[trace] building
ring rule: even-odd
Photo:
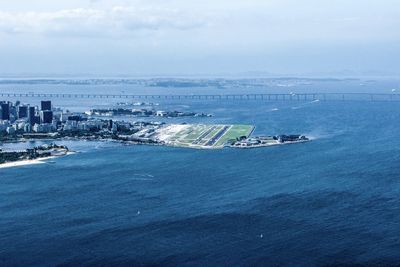
[[[10,126],[10,122],[9,121],[1,120],[0,121],[0,132],[6,131],[6,129]]]
[[[28,107],[26,106],[18,106],[18,119],[25,118],[29,117],[28,116]]]
[[[52,108],[51,101],[41,101],[41,110],[44,111],[48,111],[52,110]]]
[[[20,120],[16,120],[13,124],[13,126],[17,131],[20,130],[24,131],[25,125],[29,125],[29,123],[27,123],[25,119],[18,119]]]
[[[28,122],[26,125],[25,123],[24,129],[23,129],[25,133],[28,133],[32,131],[32,127]]]
[[[40,124],[40,117],[36,115],[35,107],[29,107],[28,110],[28,114],[29,124],[30,122],[31,126],[34,126],[36,124]]]
[[[0,106],[1,108],[1,117],[0,119],[5,120],[10,120],[10,106],[8,102],[3,102],[3,104],[2,102]]]
[[[53,112],[50,110],[42,110],[40,113],[40,122],[43,123],[52,123],[53,119]]]
[[[63,131],[72,131],[77,130],[78,122],[73,120],[68,120],[63,126]]]
[[[68,115],[67,118],[67,120],[73,121],[77,121],[77,122],[82,120],[82,117],[79,115]]]
[[[6,132],[9,134],[14,134],[16,132],[15,128],[11,127],[7,127]]]
[[[53,131],[54,129],[52,124],[45,123],[43,124],[35,124],[32,128],[33,131],[37,133],[49,133]]]
[[[156,116],[164,117],[168,115],[169,114],[165,111],[157,111],[156,114]]]

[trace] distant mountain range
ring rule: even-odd
[[[358,79],[350,78],[341,79],[335,78],[306,78],[286,77],[284,78],[253,78],[231,79],[224,79],[220,78],[206,79],[163,78],[135,79],[66,79],[68,78],[60,79],[20,79],[16,78],[0,79],[0,84],[25,84],[34,85],[39,84],[62,85],[118,85],[122,84],[133,85],[137,85],[151,87],[180,88],[195,87],[213,87],[222,88],[226,87],[267,86],[275,86],[284,87],[296,85],[308,85],[314,82],[328,82],[351,81],[358,81]]]

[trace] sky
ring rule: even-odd
[[[266,73],[288,75],[305,74],[357,74],[400,75],[400,1],[396,0],[224,0],[75,0],[0,0],[0,75],[17,74],[35,74],[112,76],[125,75],[176,75]]]

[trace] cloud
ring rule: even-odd
[[[174,9],[167,8],[149,7],[115,6],[107,10],[87,8],[68,9],[51,12],[8,12],[0,11],[0,32],[11,34],[34,34],[78,36],[91,35],[97,36],[118,35],[122,35],[131,34],[138,31],[156,31],[162,29],[177,30],[181,31],[201,27],[207,25],[207,21],[204,17]]]

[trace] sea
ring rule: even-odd
[[[0,266],[355,266],[392,266],[400,264],[400,101],[323,101],[318,99],[303,101],[155,99],[160,109],[212,113],[211,118],[162,118],[167,123],[202,123],[251,124],[256,126],[254,135],[303,134],[311,138],[311,142],[254,149],[235,149],[207,150],[88,141],[57,141],[80,153],[54,159],[43,164],[0,169]],[[0,92],[82,93],[171,94],[216,93],[306,92],[311,85],[313,92],[350,92],[389,93],[400,86],[399,80],[382,80],[373,81],[347,80],[312,81],[312,84],[237,88],[201,87],[151,87],[121,84],[111,85],[0,84]],[[137,101],[116,99],[55,99],[52,105],[73,111],[84,111],[94,107],[108,107],[122,101]],[[4,148],[23,148],[48,142],[48,141],[9,144],[0,144]],[[38,104],[41,98],[3,99]]]

